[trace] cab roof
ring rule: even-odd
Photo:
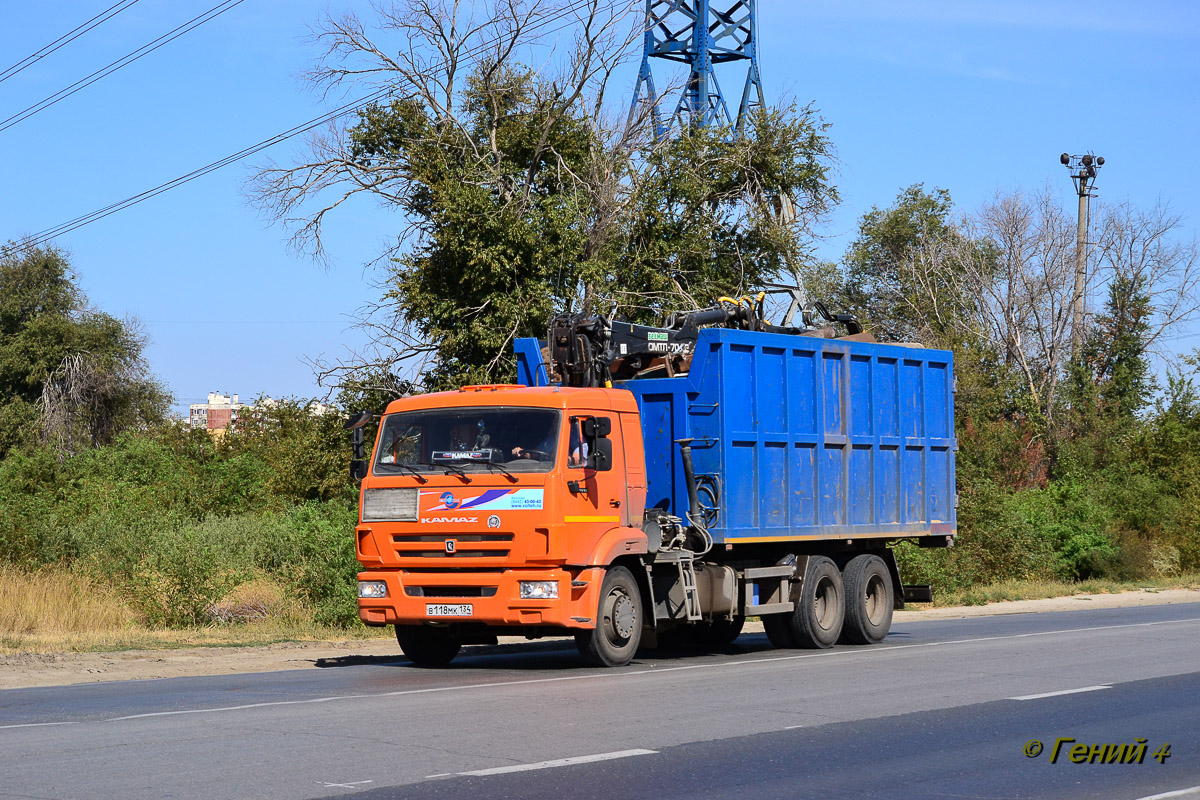
[[[567,410],[572,409],[611,410],[621,412],[637,412],[636,400],[630,391],[619,389],[562,387],[556,386],[531,387],[515,384],[466,385],[457,390],[416,395],[390,402],[385,413],[453,407],[502,406],[548,408]]]

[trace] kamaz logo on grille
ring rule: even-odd
[[[445,552],[448,554],[454,554],[456,551],[456,547],[457,543],[456,540],[450,539],[445,540]]]

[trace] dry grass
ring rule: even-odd
[[[941,607],[958,606],[976,606],[994,602],[1062,597],[1084,594],[1106,594],[1137,590],[1200,589],[1200,574],[1189,574],[1175,577],[1165,577],[1129,582],[1102,580],[1092,580],[1077,582],[1051,581],[1010,581],[952,592],[935,593],[933,605]]]
[[[15,636],[38,635],[64,636],[81,633],[107,633],[121,630],[135,624],[135,617],[131,609],[108,588],[98,584],[79,572],[61,568],[48,568],[33,572],[24,572],[8,566],[0,566],[0,596],[5,600],[0,606],[0,636],[7,638]]]
[[[211,609],[212,624],[182,629],[152,629],[140,623],[135,613],[111,590],[80,572],[55,567],[28,573],[0,565],[0,654],[105,651],[133,649],[169,649],[200,646],[241,647],[288,641],[333,641],[391,635],[390,630],[329,628],[311,623],[311,612],[295,601],[287,599],[276,584],[263,580],[246,583],[236,589]]]

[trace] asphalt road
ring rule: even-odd
[[[449,670],[418,670],[402,660],[347,660],[329,669],[0,691],[0,797],[70,798],[523,797],[613,798],[971,797],[1138,798],[1183,790],[1200,799],[1200,723],[1200,604],[898,623],[884,645],[816,651],[772,651],[762,635],[746,635],[724,653],[654,652],[619,670],[582,668],[572,648],[530,646],[503,653],[460,657]],[[1071,763],[1071,747],[1094,744],[1098,762],[1115,757],[1110,745],[1135,745],[1146,743],[1142,763]],[[1025,755],[1026,744],[1036,738],[1044,747],[1034,758]],[[1168,742],[1171,754],[1160,763],[1152,754]]]

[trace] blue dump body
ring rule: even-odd
[[[701,329],[689,374],[673,378],[634,379],[616,385],[633,393],[640,407],[649,481],[647,503],[682,517],[690,507],[678,440],[691,437],[695,470],[709,531],[717,544],[775,541],[944,535],[956,532],[952,355],[949,351],[728,329]],[[537,340],[523,338],[516,343],[520,381],[529,386],[549,383]]]

